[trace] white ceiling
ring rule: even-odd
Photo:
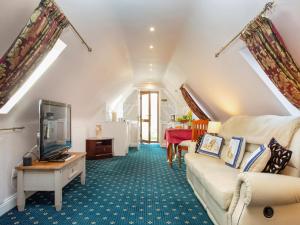
[[[68,46],[56,62],[29,92],[8,116],[0,116],[3,121],[9,117],[20,120],[34,118],[37,112],[37,102],[38,98],[44,98],[71,103],[73,107],[74,116],[87,119],[101,111],[107,102],[111,102],[122,95],[123,91],[138,84],[151,81],[157,83],[161,82],[171,95],[179,97],[178,87],[184,82],[189,85],[208,108],[221,120],[236,114],[275,114],[284,115],[288,113],[250,67],[242,58],[238,51],[244,46],[241,42],[237,42],[218,59],[213,58],[215,51],[237,33],[252,18],[261,10],[266,1],[254,0],[142,0],[57,0],[58,4],[93,49],[92,53],[88,53],[77,37],[69,29],[63,33],[62,39]],[[0,55],[4,54],[29,17],[39,1],[14,0],[2,2],[0,10]],[[276,9],[272,15],[273,19],[296,61],[300,63],[300,13],[300,0],[278,0]],[[148,30],[150,26],[154,26],[156,30],[153,34]],[[149,71],[149,64],[153,64],[153,72]],[[151,44],[155,47],[151,52],[148,48]]]
[[[131,0],[110,0],[111,5],[115,12],[121,28],[129,53],[130,61],[133,69],[134,77],[134,82],[138,83],[148,81],[159,82],[162,78],[173,54],[176,48],[177,43],[180,39],[194,2],[193,0],[184,1],[180,0],[153,0],[149,1]],[[149,28],[153,26],[155,28],[155,32],[150,32]],[[153,50],[149,49],[149,45],[153,45]],[[152,64],[152,72],[151,68],[150,64]]]

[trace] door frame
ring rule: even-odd
[[[143,143],[159,143],[159,127],[160,117],[159,113],[160,107],[159,101],[160,97],[159,98],[160,94],[159,91],[141,91],[139,92],[140,106],[139,120],[140,122],[140,142]],[[143,94],[147,94],[149,99],[148,103],[149,117],[149,122],[148,120],[149,126],[148,137],[149,141],[145,140],[142,139],[142,121],[143,123],[142,116],[142,96]],[[151,93],[156,93],[157,95],[157,140],[155,141],[151,141],[151,103]]]

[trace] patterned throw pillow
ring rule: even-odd
[[[246,142],[245,138],[241,137],[232,137],[229,144],[226,148],[225,156],[224,161],[225,159],[225,164],[229,166],[234,168],[238,168],[239,167],[244,155]]]
[[[223,142],[223,138],[218,136],[216,136],[209,134],[205,134],[202,139],[202,140],[198,149],[198,153],[200,153],[215,157],[220,158],[221,153],[221,149]]]
[[[264,145],[260,145],[258,149],[252,153],[247,161],[241,169],[241,172],[262,172],[269,160],[271,156],[271,152],[269,148],[268,148]]]
[[[197,139],[195,147],[195,153],[198,153],[198,150],[204,135],[200,135]]]
[[[271,157],[263,171],[263,172],[270,173],[279,174],[287,165],[292,155],[292,151],[288,150],[282,146],[277,142],[275,138],[272,138],[268,146],[270,148],[271,152]]]

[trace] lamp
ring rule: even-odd
[[[208,126],[207,132],[212,134],[216,134],[219,133],[219,132],[221,128],[221,122],[213,121],[209,121]]]

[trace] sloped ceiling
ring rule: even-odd
[[[66,30],[61,38],[68,46],[56,62],[36,84],[8,116],[0,115],[0,121],[10,118],[23,120],[36,118],[37,112],[37,99],[42,98],[72,103],[73,109],[73,115],[78,118],[89,118],[99,111],[107,102],[112,101],[121,95],[122,91],[135,84],[146,82],[162,82],[164,86],[172,96],[180,96],[178,89],[181,83],[186,82],[217,117],[222,120],[231,115],[240,114],[273,114],[286,115],[286,111],[242,58],[238,51],[244,46],[240,41],[236,43],[216,60],[213,55],[221,46],[238,32],[252,18],[261,10],[266,1],[258,0],[185,0],[143,0],[57,0],[58,4],[82,35],[93,48],[93,53],[88,52],[71,30]],[[0,15],[0,55],[3,55],[40,1],[34,0],[29,1],[15,0],[1,2]],[[300,2],[296,0],[278,0],[272,17],[296,61],[300,63],[300,44],[299,40]],[[150,26],[155,26],[156,30],[153,34],[148,30]],[[149,64],[153,64],[153,71],[149,71]],[[148,49],[151,44],[155,47],[152,51]]]
[[[214,54],[228,41],[233,37],[253,18],[261,11],[267,1],[255,0],[228,0],[224,1],[214,0],[202,0],[196,1],[190,18],[186,25],[186,29],[169,65],[167,73],[164,78],[164,82],[171,91],[176,92],[181,83],[186,82],[208,106],[211,111],[215,114],[217,118],[223,120],[232,115],[243,114],[253,115],[268,114],[288,115],[288,113],[284,108],[241,56],[239,52],[245,45],[241,41],[237,41],[230,47],[218,58],[214,58]],[[300,42],[298,41],[300,37],[299,23],[300,19],[300,1],[294,0],[285,1],[278,0],[275,8],[270,16],[285,40],[288,48],[296,61],[300,66]]]
[[[149,1],[131,0],[110,0],[111,3],[119,20],[130,55],[130,60],[132,64],[134,76],[134,82],[138,84],[145,82],[160,82],[165,73],[166,68],[172,56],[178,42],[179,41],[186,22],[190,14],[194,1],[170,0],[153,0]],[[153,26],[155,28],[155,32],[150,32],[149,28]],[[148,49],[151,44],[154,48],[152,50]]]

